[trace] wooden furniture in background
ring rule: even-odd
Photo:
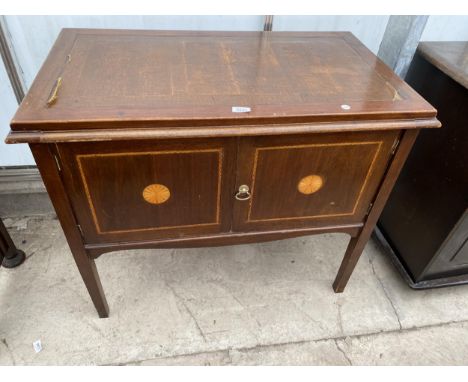
[[[81,274],[100,316],[107,317],[108,309],[94,260],[105,252],[134,248],[160,248],[214,246],[272,240],[325,232],[345,232],[352,237],[333,286],[336,292],[342,292],[360,256],[419,130],[428,127],[439,127],[435,110],[349,33],[220,32],[93,30],[63,30],[13,120],[7,143],[27,142],[30,146]]]
[[[23,263],[25,259],[25,255],[23,251],[17,249],[2,220],[0,218],[0,265],[6,268],[13,268]]]
[[[379,221],[379,229],[397,257],[397,264],[410,285],[415,288],[424,288],[457,284],[468,282],[468,90],[468,42],[425,42],[420,44],[405,80],[438,109],[439,117],[445,128],[422,132],[415,145],[405,165]]]

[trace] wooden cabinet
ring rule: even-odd
[[[422,132],[403,170],[379,222],[379,227],[396,256],[395,259],[409,284],[414,288],[426,288],[458,284],[468,282],[468,118],[468,42],[425,42],[420,45],[411,65],[406,79],[415,89],[437,107],[444,127],[440,129]]]
[[[420,129],[439,127],[435,110],[349,33],[139,31],[71,29],[63,30],[13,120],[7,142],[12,143],[29,143],[81,274],[100,316],[107,317],[108,308],[93,259],[104,253],[123,249],[209,246],[256,242],[324,232],[345,232],[352,237],[333,286],[336,292],[342,292],[360,256],[402,166]]]

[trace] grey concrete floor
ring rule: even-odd
[[[334,295],[331,286],[349,238],[341,234],[327,234],[267,243],[216,248],[124,251],[106,254],[96,261],[110,307],[110,319],[99,319],[77,270],[57,220],[50,217],[13,217],[4,220],[15,241],[28,255],[26,262],[17,269],[0,269],[0,365],[67,364],[190,365],[447,365],[468,364],[468,286],[422,291],[412,290],[404,283],[376,241],[369,242],[345,292]],[[32,342],[41,339],[43,350],[35,354]]]

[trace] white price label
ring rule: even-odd
[[[37,340],[33,342],[33,347],[36,353],[39,353],[42,349],[42,347],[41,340]]]
[[[235,113],[244,113],[251,112],[251,108],[250,107],[242,106],[233,106],[232,108],[232,112]]]

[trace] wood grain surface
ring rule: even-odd
[[[129,121],[149,124],[153,126],[165,126],[262,123],[330,121],[407,118],[430,118],[435,116],[435,110],[399,78],[351,34],[343,32],[214,32],[63,29],[58,39],[11,124],[13,130],[28,130],[34,126],[39,130],[72,129],[74,124],[87,124],[86,128],[101,128],[109,123],[130,128]],[[46,104],[54,91],[60,77],[60,85],[52,106]],[[232,108],[237,106],[250,107],[249,113],[235,113]],[[342,108],[343,104],[350,105],[349,109]]]
[[[205,142],[199,140],[141,141],[137,147],[131,142],[97,142],[56,145],[64,168],[63,178],[80,224],[84,233],[86,242],[90,243],[170,237],[228,231],[231,225],[231,214],[232,192],[234,188],[234,167],[236,160],[236,141],[232,139],[212,139]],[[142,195],[143,190],[154,184],[163,185],[170,193],[170,197],[162,203],[149,203]],[[151,194],[150,200],[161,202],[160,195]]]
[[[238,184],[245,184],[250,187],[252,195],[248,202],[237,202],[234,207],[235,229],[248,231],[262,229],[333,225],[357,223],[362,221],[374,196],[391,154],[392,147],[399,134],[398,130],[388,132],[304,135],[281,137],[255,137],[242,139],[238,157]],[[322,180],[323,186],[314,193],[307,195],[298,190],[298,183],[311,174],[317,174]]]

